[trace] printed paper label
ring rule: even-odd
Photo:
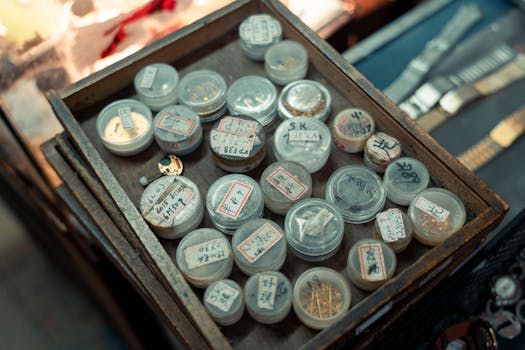
[[[275,299],[278,280],[278,276],[268,275],[259,275],[258,293],[258,297],[257,302],[258,307],[262,309],[273,310],[274,306]]]
[[[234,134],[223,132],[218,132],[217,137],[218,141],[217,141],[219,148],[217,153],[222,155],[240,157],[245,158],[249,157],[254,145],[255,137],[247,137],[242,135]]]
[[[386,279],[386,270],[384,265],[384,261],[381,246],[378,244],[371,244],[367,245],[359,245],[359,254],[361,269],[361,275],[364,280],[369,281],[381,281]]]
[[[421,197],[416,201],[415,206],[424,212],[441,221],[441,222],[445,222],[451,213],[446,209],[438,205],[423,197]]]
[[[214,286],[213,290],[207,295],[206,302],[216,307],[225,312],[228,312],[238,296],[240,292],[236,289],[231,287],[225,283],[219,280]]]
[[[161,219],[171,223],[179,213],[189,202],[193,199],[194,195],[193,191],[188,187],[182,184],[179,184],[174,188],[165,196],[163,200],[154,204],[153,207],[152,213]]]
[[[230,253],[229,249],[227,247],[228,241],[223,238],[219,238],[188,247],[184,251],[185,260],[190,270],[199,267],[219,261],[220,261],[229,257]]]
[[[183,136],[188,136],[191,132],[195,124],[193,120],[176,115],[166,112],[164,112],[159,118],[156,124],[158,128]]]
[[[147,66],[143,75],[140,81],[139,86],[142,88],[151,88],[155,79],[158,70],[157,67],[151,66]]]
[[[309,188],[301,182],[291,174],[287,171],[281,167],[278,167],[266,178],[269,183],[278,190],[284,195],[291,200],[294,201],[300,198]]]
[[[239,135],[247,137],[253,137],[255,134],[257,126],[257,122],[233,117],[225,117],[221,119],[221,120],[219,125],[217,129],[218,132],[222,132],[227,133]]]
[[[234,181],[227,193],[225,197],[218,207],[217,212],[231,218],[236,219],[247,201],[250,195],[253,190],[253,187],[244,183],[238,181]]]
[[[252,263],[258,259],[267,251],[272,247],[282,238],[282,234],[277,230],[270,224],[266,223],[260,228],[244,240],[237,248],[246,259]]]
[[[323,208],[315,215],[309,218],[304,224],[303,228],[303,232],[307,235],[314,237],[318,237],[321,233],[323,229],[330,221],[335,215],[327,210],[328,209]]]
[[[317,142],[321,140],[319,130],[291,130],[289,133],[289,141],[294,142]]]
[[[134,128],[134,124],[131,115],[131,111],[129,107],[122,107],[124,108],[119,108],[117,112],[121,120],[123,128],[126,129],[130,129]]]
[[[398,209],[391,209],[377,215],[376,219],[379,225],[380,233],[382,237],[385,242],[395,242],[406,237],[406,234],[401,211]]]

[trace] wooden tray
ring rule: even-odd
[[[159,311],[186,345],[193,347],[223,348],[231,346],[242,348],[294,348],[302,346],[312,348],[342,345],[349,341],[365,345],[373,340],[369,333],[394,322],[423,295],[465,260],[490,230],[503,216],[508,207],[497,195],[465,168],[401,112],[338,54],[276,0],[239,1],[147,47],[135,54],[59,92],[50,92],[47,97],[67,133],[57,138],[55,148],[77,173],[114,226],[112,230],[119,229],[165,289],[165,297],[172,298],[184,314],[174,321],[174,314],[165,309]],[[144,65],[155,62],[165,62],[173,65],[184,75],[193,70],[203,68],[215,70],[224,76],[228,84],[247,74],[265,75],[263,64],[249,60],[241,53],[237,40],[237,26],[249,15],[262,12],[271,14],[281,22],[285,38],[300,41],[308,51],[310,62],[308,77],[326,85],[333,97],[332,115],[345,108],[355,106],[368,110],[374,116],[379,129],[395,136],[401,141],[405,154],[419,159],[427,166],[432,176],[432,185],[446,188],[457,194],[467,206],[468,220],[464,228],[436,248],[430,249],[415,242],[402,254],[398,255],[398,265],[394,279],[371,295],[352,286],[353,299],[351,308],[342,321],[319,333],[304,327],[293,313],[277,325],[267,326],[256,323],[247,314],[236,325],[219,329],[206,313],[200,301],[202,291],[189,287],[173,262],[178,241],[158,240],[137,211],[142,188],[137,179],[153,175],[162,153],[155,144],[135,157],[116,157],[104,148],[96,133],[95,122],[98,112],[111,101],[134,96],[133,77]],[[283,271],[293,282],[306,269],[318,265],[331,267],[345,274],[346,258],[351,245],[359,239],[372,236],[373,224],[346,226],[345,238],[339,251],[332,259],[316,264],[304,262],[289,252]],[[195,153],[183,158],[185,174],[197,183],[204,197],[211,183],[226,173],[214,165],[208,145],[209,124],[205,129],[205,142]],[[362,163],[361,156],[343,153],[334,147],[327,165],[313,176],[315,197],[324,197],[325,183],[331,173],[343,165]],[[275,161],[272,135],[268,134],[268,154],[263,164],[248,174],[258,180],[265,166]],[[97,220],[101,215],[100,210],[82,202],[82,195],[77,197],[104,232],[104,220]],[[55,165],[56,169],[72,192],[78,191],[78,185]],[[235,267],[231,277],[242,284],[247,278]],[[265,210],[265,216],[282,225],[284,219]],[[212,227],[209,218],[205,215],[202,227]],[[125,261],[132,267],[133,261]]]

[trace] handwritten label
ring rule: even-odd
[[[253,190],[253,187],[244,183],[238,181],[234,181],[228,191],[225,197],[218,207],[216,211],[219,213],[234,219],[238,217],[242,209],[246,203],[250,195]]]
[[[349,116],[345,114],[337,125],[338,129],[341,133],[350,137],[360,138],[369,135],[372,131],[372,122],[370,116],[369,116],[361,111],[357,110],[351,112]]]
[[[121,120],[122,125],[124,129],[132,129],[134,128],[134,124],[131,115],[131,111],[129,107],[118,108],[117,112]]]
[[[361,275],[365,281],[381,281],[386,279],[386,271],[381,246],[378,244],[364,244],[359,246],[359,254],[361,269]]]
[[[158,71],[157,67],[151,66],[147,66],[141,79],[139,85],[142,88],[151,88],[156,77]]]
[[[408,162],[404,161],[396,161],[395,163],[397,167],[397,172],[402,174],[401,175],[401,179],[396,181],[398,183],[415,183],[417,184],[421,182],[421,180],[417,172],[413,171],[413,165]]]
[[[385,242],[395,242],[401,239],[406,238],[406,234],[401,211],[398,209],[391,209],[377,215],[376,219],[379,227],[381,236]]]
[[[219,261],[229,258],[230,252],[227,246],[229,244],[227,240],[223,238],[219,238],[211,240],[186,248],[184,251],[185,260],[190,270]]]
[[[238,157],[246,158],[250,156],[251,151],[252,151],[255,139],[254,137],[247,137],[242,135],[234,134],[223,132],[217,132],[218,153],[222,155]]]
[[[346,174],[346,179],[352,186],[355,190],[366,195],[367,197],[371,199],[375,197],[377,193],[377,189],[370,185],[370,183],[366,181],[359,177],[357,177],[353,175],[348,174],[347,176]],[[356,192],[354,192],[354,195],[356,195]]]
[[[317,142],[321,140],[319,130],[291,130],[289,133],[289,141],[294,142]]]
[[[287,171],[283,167],[279,167],[273,171],[266,179],[270,184],[278,190],[284,195],[291,200],[294,201],[300,198],[308,189],[308,187]]]
[[[175,218],[188,204],[192,200],[194,196],[194,192],[188,187],[182,184],[179,184],[165,196],[163,200],[153,205],[152,213],[160,219],[168,222],[172,222]]]
[[[258,307],[262,309],[273,310],[274,308],[275,299],[278,281],[278,277],[271,275],[263,275],[265,274],[259,276],[258,292],[258,296],[257,303]]]
[[[334,214],[330,212],[326,209],[322,208],[318,213],[311,217],[306,220],[303,227],[303,232],[307,235],[314,237],[318,237],[322,232],[323,228],[331,221],[334,216]]]
[[[159,118],[156,124],[158,128],[183,136],[188,136],[191,132],[195,124],[195,121],[167,112],[164,112]]]
[[[446,221],[450,214],[448,210],[442,207],[423,197],[421,197],[416,201],[415,206],[424,212],[428,214],[442,222]]]
[[[254,137],[257,127],[257,122],[228,116],[221,119],[220,123],[217,129],[218,133],[219,132],[234,134],[239,135],[247,137]]]
[[[235,301],[239,295],[239,291],[232,287],[221,281],[218,281],[208,295],[205,301],[225,312],[228,312]]]
[[[266,223],[260,228],[244,240],[237,248],[246,259],[251,263],[255,262],[258,259],[267,251],[272,247],[282,238],[282,234],[277,230],[269,223]]]

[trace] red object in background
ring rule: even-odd
[[[104,33],[104,35],[108,35],[112,33],[117,30],[109,46],[104,49],[101,53],[100,57],[104,58],[116,52],[117,46],[127,35],[124,29],[125,25],[136,20],[153,13],[159,11],[164,11],[166,10],[173,11],[176,5],[176,0],[152,0],[152,1],[123,20]]]

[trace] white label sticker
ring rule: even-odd
[[[158,71],[157,67],[151,66],[147,66],[143,75],[140,81],[139,86],[142,88],[147,88],[147,89],[151,88],[156,77],[157,71]]]
[[[130,129],[134,128],[134,124],[131,115],[131,111],[129,107],[118,108],[117,112],[121,120],[123,128],[126,129]]]
[[[219,280],[214,286],[210,293],[207,295],[206,302],[216,307],[225,312],[228,312],[238,296],[239,296],[239,291],[236,289],[231,287],[225,283]]]
[[[416,201],[415,206],[424,212],[441,221],[441,222],[445,222],[451,213],[446,209],[442,207],[423,197],[421,197]]]
[[[238,217],[242,209],[246,203],[250,195],[253,190],[253,187],[244,183],[238,181],[234,181],[228,191],[225,197],[218,207],[216,211],[219,213],[234,219]]]
[[[229,249],[227,248],[228,242],[225,238],[218,238],[208,241],[189,247],[184,250],[184,254],[185,260],[190,270],[199,267],[219,261],[220,261],[229,257],[230,253]]]
[[[308,189],[308,187],[287,171],[281,167],[276,168],[266,179],[270,184],[278,190],[284,195],[291,200],[294,201],[300,198]]]
[[[381,245],[377,244],[364,244],[359,246],[359,256],[361,268],[361,275],[365,281],[381,281],[386,279],[386,270],[385,268]]]
[[[260,44],[267,44],[271,43],[272,39],[270,35],[270,29],[269,22],[268,18],[256,16],[258,17],[252,17],[250,21],[252,30],[252,39],[253,43]]]
[[[291,130],[289,133],[289,141],[294,142],[317,142],[321,140],[319,130]]]
[[[252,151],[255,139],[254,137],[247,137],[242,135],[234,134],[223,132],[218,132],[217,135],[219,148],[218,153],[222,155],[238,157],[246,158],[250,156],[251,151]]]
[[[194,192],[188,187],[182,184],[179,184],[174,188],[166,195],[162,201],[158,202],[153,205],[152,213],[159,218],[168,222],[172,222],[182,209],[192,200],[194,196]]]
[[[327,210],[328,209],[322,208],[318,213],[311,217],[307,219],[303,226],[303,232],[307,235],[314,237],[318,237],[321,233],[323,229],[330,221],[335,215]]]
[[[266,223],[260,228],[244,240],[237,248],[246,259],[252,263],[258,259],[267,251],[272,247],[282,238],[282,234],[277,230],[269,223]]]
[[[217,129],[218,132],[222,132],[227,133],[239,135],[247,137],[254,137],[257,127],[257,122],[238,118],[234,117],[225,117],[221,119],[221,120],[219,125]]]
[[[259,275],[258,293],[258,297],[257,302],[258,307],[262,309],[273,310],[274,306],[275,299],[278,280],[278,276],[268,275]]]
[[[377,215],[376,219],[379,225],[380,233],[382,237],[385,242],[395,242],[401,239],[406,238],[406,234],[401,211],[398,209],[391,209]]]
[[[164,112],[159,118],[156,124],[157,127],[164,130],[184,136],[188,136],[191,132],[195,124],[193,120],[176,115],[166,112]]]

